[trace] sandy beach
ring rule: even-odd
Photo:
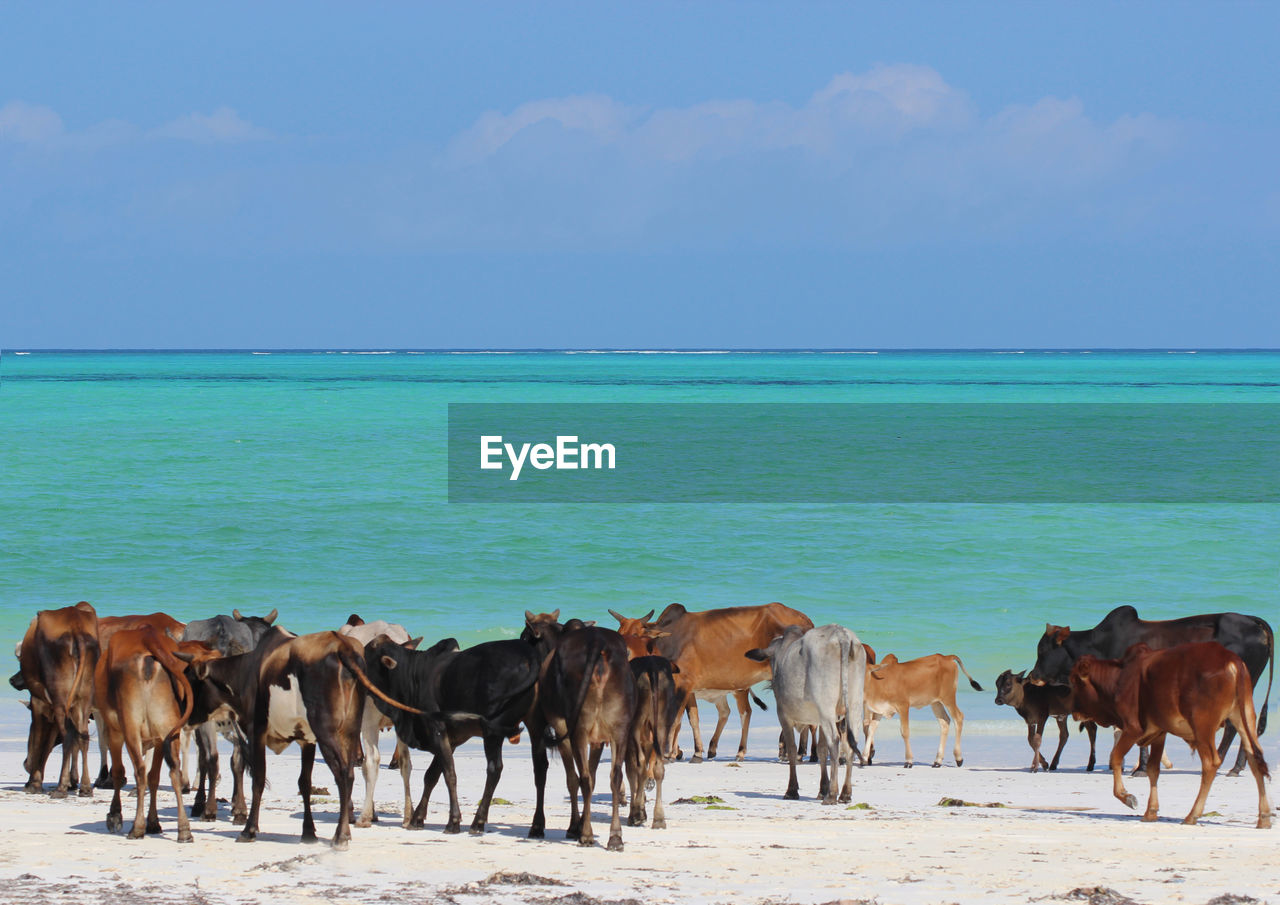
[[[554,903],[820,903],[843,900],[903,903],[1078,901],[1141,903],[1280,900],[1273,832],[1255,830],[1256,794],[1252,778],[1218,777],[1200,826],[1181,826],[1199,778],[1186,747],[1169,746],[1176,766],[1161,777],[1162,820],[1146,825],[1111,797],[1109,774],[1083,772],[1085,746],[1073,737],[1057,774],[1028,774],[1029,751],[1016,722],[977,721],[965,738],[966,766],[903,768],[896,725],[884,727],[878,754],[886,762],[854,771],[854,807],[824,807],[816,801],[817,767],[801,769],[801,801],[782,800],[787,768],[772,757],[768,719],[757,719],[747,762],[674,763],[667,771],[668,830],[624,827],[625,852],[609,853],[598,842],[607,833],[608,793],[595,796],[597,847],[585,849],[563,838],[568,811],[561,768],[554,760],[548,784],[548,839],[525,838],[534,803],[528,741],[509,747],[489,830],[483,837],[443,835],[444,789],[436,789],[424,832],[401,829],[399,776],[383,769],[377,788],[381,825],[356,830],[348,852],[300,843],[301,809],[296,790],[297,748],[271,759],[259,841],[241,846],[222,806],[218,823],[194,822],[195,844],[175,844],[173,796],[161,785],[162,835],[132,842],[104,830],[109,793],[58,802],[22,793],[21,717],[5,719],[0,765],[0,899],[6,902],[271,903],[351,902]],[[459,787],[466,827],[484,780],[481,747],[471,743],[458,753]],[[336,798],[317,797],[318,833],[326,840],[334,829]],[[937,743],[920,727],[916,734],[918,757]],[[316,785],[332,787],[331,775],[317,763]],[[1145,805],[1146,777],[1128,783]],[[943,797],[996,807],[943,806]],[[419,754],[413,777],[416,798],[425,758]],[[677,801],[708,796],[722,799],[713,805]],[[1269,761],[1277,762],[1274,743],[1266,745]]]

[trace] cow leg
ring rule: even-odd
[[[414,811],[409,827],[413,829],[419,829],[424,827],[428,804],[430,796],[441,775],[443,768],[441,756],[436,753],[424,774],[423,787],[423,793]]]
[[[158,815],[157,799],[161,768],[165,760],[165,748],[163,741],[153,749],[152,764],[148,774],[148,786],[149,804],[146,828],[147,834],[160,834],[162,830]],[[180,782],[178,788],[181,788]]]
[[[864,736],[866,753],[865,756],[865,764],[869,766],[872,762],[874,754],[874,737],[876,729],[880,720],[880,714],[872,714],[868,719],[864,719]]]
[[[1137,802],[1136,798],[1126,790],[1123,782],[1124,764],[1124,756],[1134,745],[1136,739],[1126,736],[1122,731],[1115,740],[1109,763],[1113,774],[1113,796],[1130,808],[1136,808]]]
[[[1222,738],[1218,744],[1217,751],[1220,761],[1225,761],[1227,755],[1236,735],[1235,727],[1228,721],[1223,727]],[[1226,775],[1231,776],[1237,776],[1242,770],[1247,759],[1242,745],[1236,763]]]
[[[1256,827],[1260,829],[1267,829],[1271,827],[1271,806],[1267,795],[1265,782],[1266,768],[1261,751],[1250,742],[1250,734],[1246,723],[1238,726],[1239,733],[1241,740],[1241,752],[1247,755],[1251,771],[1257,784],[1259,795],[1259,814]],[[1235,724],[1239,717],[1233,714],[1229,719],[1229,724]]]
[[[265,713],[257,713],[255,717],[253,748],[251,755],[250,772],[252,779],[252,801],[241,832],[237,838],[237,842],[245,843],[254,841],[257,836],[261,803],[266,781],[266,774]],[[263,699],[259,711],[265,710],[266,703]]]
[[[191,773],[189,763],[190,759],[189,752],[191,745],[193,729],[189,724],[180,729],[180,741],[179,746],[180,756],[179,765],[182,782],[182,793],[188,793],[192,791],[191,782]]]
[[[381,712],[371,707],[365,710],[361,727],[361,742],[364,753],[362,768],[365,796],[360,815],[355,825],[362,828],[377,822],[376,808],[374,798],[380,761],[379,738]]]
[[[298,789],[303,802],[303,827],[301,837],[302,843],[313,843],[317,841],[317,835],[314,822],[311,804],[312,784],[312,778],[316,753],[316,743],[302,743],[301,748],[301,767],[298,782]],[[324,752],[326,761],[333,765],[334,761],[330,759],[328,749]],[[256,780],[255,782],[255,809],[257,804]]]
[[[786,721],[779,712],[779,718],[782,728],[782,732],[789,768],[789,779],[787,788],[783,799],[792,800],[799,800],[799,787],[797,769],[798,752],[793,724],[787,720]]]
[[[194,841],[187,812],[183,802],[183,772],[180,766],[179,751],[180,741],[175,737],[166,744],[162,744],[158,750],[164,749],[170,769],[169,779],[177,800],[177,821],[178,825],[177,838],[178,843],[189,843]],[[186,745],[182,745],[184,754]]]
[[[627,822],[628,826],[642,826],[646,819],[644,784],[648,761],[642,758],[642,740],[633,737],[628,739],[625,760],[628,783],[630,788],[630,808]],[[643,728],[637,725],[636,732],[641,732]]]
[[[33,702],[31,723],[28,739],[28,753],[23,767],[28,773],[28,780],[23,790],[28,793],[43,793],[43,778],[45,765],[57,739],[56,727],[42,713],[36,714],[36,706]]]
[[[413,804],[411,796],[411,782],[412,762],[408,747],[397,737],[395,752],[393,757],[402,779],[404,794],[404,804],[402,812],[402,826],[407,828],[411,824],[413,813]]]
[[[1165,741],[1165,735],[1160,735],[1151,742],[1146,772],[1150,783],[1150,789],[1147,807],[1141,819],[1145,822],[1152,822],[1157,821],[1159,804],[1158,799],[1157,786],[1161,765],[1161,756],[1163,752]]]
[[[701,739],[699,715],[696,698],[690,693],[686,707],[686,712],[694,740],[695,752],[689,763],[702,763],[704,753]]]
[[[663,804],[663,783],[665,772],[665,763],[659,753],[655,752],[649,756],[649,772],[655,781],[654,800],[654,812],[651,827],[655,829],[667,829]],[[643,783],[641,795],[643,796]]]
[[[458,796],[456,772],[452,744],[448,737],[442,733],[441,744],[441,758],[443,762],[443,772],[449,799],[449,816],[443,831],[447,834],[456,834],[460,832],[461,812]]]
[[[112,802],[109,808],[106,824],[108,831],[113,833],[122,828],[122,817],[121,794],[126,778],[123,762],[122,738],[114,735],[104,743],[103,736],[99,736],[100,744],[109,745],[112,765],[110,773],[114,792]]]
[[[502,774],[503,770],[502,747],[505,737],[500,734],[495,736],[486,736],[483,740],[486,758],[486,781],[484,791],[469,831],[473,835],[482,835],[485,830],[492,798]]]
[[[581,846],[593,846],[594,836],[590,817],[591,801],[594,785],[593,760],[598,764],[599,756],[588,742],[585,732],[579,732],[577,737],[573,739],[571,754],[578,776],[578,793],[582,799],[580,817],[578,817],[578,829],[577,840]]]
[[[856,749],[856,742],[846,717],[844,731],[837,724],[837,731],[839,735],[839,750],[846,753],[844,763],[846,767],[844,781],[838,800],[842,803],[847,803],[851,801],[851,781],[854,756]]]
[[[610,741],[611,753],[610,775],[611,783],[612,812],[609,839],[606,847],[607,851],[622,851],[624,847],[621,832],[621,808],[624,796],[624,755],[627,749],[627,736],[630,726],[624,725],[615,731],[614,738]]]
[[[1064,715],[1056,717],[1059,731],[1059,742],[1053,758],[1048,767],[1048,771],[1056,771],[1060,761],[1060,757],[1069,737],[1069,731],[1067,723],[1067,717]]]
[[[1090,752],[1086,768],[1086,772],[1092,772],[1096,764],[1096,746],[1097,724],[1093,722],[1088,722],[1082,725],[1089,738]]]
[[[244,789],[244,776],[246,765],[246,745],[238,739],[233,744],[231,760],[231,766],[233,778],[233,789],[231,819],[233,825],[242,825],[246,822],[248,811],[245,800]],[[214,746],[216,748],[216,739]]]
[[[194,732],[197,755],[197,770],[199,775],[196,795],[191,808],[191,814],[207,821],[216,821],[217,813],[216,787],[219,776],[219,764],[216,728],[210,721],[198,726]]]
[[[149,784],[147,780],[147,770],[145,762],[145,753],[142,747],[141,739],[130,736],[124,740],[134,769],[136,808],[134,821],[130,831],[126,837],[130,839],[142,839],[146,833],[145,806],[144,799]]]
[[[558,747],[561,759],[565,772],[566,784],[571,805],[571,815],[569,824],[566,834],[566,839],[575,840],[580,839],[582,819],[582,812],[579,806],[578,798],[580,790],[580,771],[575,761],[575,749],[567,738]]]
[[[1221,760],[1213,743],[1217,726],[1201,727],[1192,725],[1195,736],[1195,747],[1201,759],[1201,770],[1202,776],[1199,791],[1191,810],[1183,821],[1184,825],[1195,825],[1198,819],[1202,815],[1211,785],[1221,764]],[[1203,728],[1208,728],[1208,733],[1204,732]]]
[[[85,731],[79,740],[79,752],[81,759],[81,767],[78,788],[78,796],[84,798],[92,798],[94,793],[94,787],[89,778],[89,748],[88,723],[86,719],[84,727]],[[76,784],[75,776],[72,776],[72,785]],[[100,741],[99,746],[101,753],[102,745]]]
[[[78,753],[81,740],[73,720],[69,714],[64,714],[60,722],[62,726],[62,758],[59,781],[55,788],[50,793],[50,798],[61,799],[66,798],[71,785],[70,775]],[[88,744],[87,735],[83,740],[84,745]]]
[[[745,757],[749,727],[751,719],[750,699],[746,691],[735,692],[735,696],[742,728],[742,732],[739,746],[736,757],[736,762],[743,762]],[[714,749],[711,756],[714,757]],[[713,740],[712,749],[715,745]]]
[[[911,768],[913,765],[913,756],[911,750],[909,738],[910,733],[909,726],[909,707],[903,707],[899,714],[900,720],[900,733],[904,742],[905,757],[904,768]]]
[[[945,748],[950,726],[950,719],[944,706],[936,701],[931,704],[931,708],[938,722],[940,731],[939,746],[932,767],[939,768],[943,765]],[[957,763],[962,762],[957,745]]]
[[[339,796],[339,811],[338,822],[332,842],[332,848],[337,851],[344,851],[349,848],[353,808],[354,762],[360,751],[359,738],[349,740],[354,744],[344,746],[345,750],[338,747],[344,740],[340,737],[336,739],[323,740],[319,742],[322,754],[331,771]],[[309,789],[306,795],[308,817],[309,815]],[[314,763],[315,746],[312,744],[312,763]],[[315,838],[314,823],[312,829],[312,838]],[[310,775],[306,778],[310,784]]]
[[[820,796],[823,805],[832,805],[837,802],[838,765],[840,749],[839,738],[835,721],[820,725],[818,733],[824,748],[820,758],[821,784]]]
[[[94,783],[95,788],[107,789],[112,787],[111,769],[108,764],[108,758],[107,751],[103,748],[101,740],[105,737],[104,731],[105,725],[100,714],[93,717],[99,741],[100,759],[100,768],[99,773]]]
[[[529,734],[535,786],[535,810],[527,838],[545,838],[545,820],[544,803],[546,778],[548,770],[548,757],[544,741],[544,733],[545,725],[539,717],[530,716],[524,721]]]
[[[708,760],[715,758],[718,748],[718,743],[724,728],[727,724],[730,712],[727,695],[722,695],[712,701],[717,711],[717,724],[706,750],[706,756]]]
[[[1030,770],[1031,774],[1037,772],[1044,760],[1040,752],[1040,747],[1043,731],[1043,724],[1033,720],[1027,720],[1027,730],[1028,742],[1033,752],[1032,764]]]

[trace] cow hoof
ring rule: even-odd
[[[256,830],[251,830],[246,827],[236,838],[236,843],[250,843],[255,841],[257,834]]]
[[[825,806],[834,805],[836,804],[836,798],[828,796],[821,799],[821,804]]]
[[[1225,774],[1226,776],[1231,777],[1238,777],[1241,773],[1241,767],[1234,767]]]
[[[1142,822],[1156,822],[1158,819],[1158,815],[1155,813],[1148,812],[1143,814],[1142,819],[1141,817]]]
[[[904,769],[908,769],[912,768],[913,764],[911,762],[907,762],[905,763],[904,764]]]
[[[627,825],[631,827],[643,826],[644,820],[637,815],[629,815],[627,819]]]
[[[194,838],[190,831],[183,833],[179,833],[177,840],[178,843],[193,843]]]
[[[485,828],[484,824],[473,824],[469,829],[469,835],[476,836],[482,836],[485,832]]]
[[[146,835],[145,830],[134,826],[129,832],[126,838],[133,840],[142,839]]]
[[[1182,821],[1183,825],[1192,826],[1196,825],[1197,821],[1195,817],[1189,816]]]
[[[1095,768],[1095,763],[1089,763],[1086,767],[1086,772],[1093,772]]]
[[[964,758],[956,758],[956,767],[962,767],[964,762]],[[938,765],[941,766],[941,763]]]
[[[1262,829],[1271,829],[1271,820],[1269,815],[1260,815],[1255,828]]]
[[[735,762],[740,763],[745,762],[745,753],[740,751],[735,758]]]
[[[932,764],[932,768],[938,769],[936,768],[941,768],[943,765],[941,761],[937,761]]]
[[[101,789],[112,789],[112,780],[108,777],[99,777],[94,783],[94,788]]]
[[[149,822],[146,825],[145,830],[147,834],[161,834],[163,831],[159,821]]]
[[[594,836],[579,836],[577,840],[580,847],[594,847]]]
[[[49,797],[52,799],[59,800],[66,799],[68,796],[67,790],[56,787],[49,792]]]
[[[1123,802],[1126,806],[1132,809],[1136,809],[1137,801],[1136,797],[1130,793],[1125,795]]]
[[[24,785],[23,790],[25,793],[32,794],[39,794],[43,792],[43,784],[30,781]]]
[[[667,824],[664,818],[655,818],[652,824],[652,829],[661,830],[667,829]]]
[[[200,815],[198,819],[207,822],[216,822],[217,818],[216,810],[212,812],[207,811]]]
[[[798,800],[799,798],[798,791],[794,790],[788,789],[784,795],[784,800]]]
[[[372,820],[362,817],[355,822],[353,826],[357,828],[369,828],[372,824]]]
[[[696,754],[690,759],[690,764],[699,764],[703,762],[703,756]]]
[[[332,849],[336,851],[345,851],[349,849],[350,842],[349,838],[342,838],[340,839],[335,839],[332,844]]]
[[[851,802],[851,793],[843,793],[838,797],[838,802],[844,804]]]
[[[303,833],[300,838],[300,842],[303,844],[314,844],[318,842],[318,836],[313,832],[309,833]]]
[[[545,837],[545,831],[543,827],[531,827],[528,834],[528,838],[535,839],[541,839]]]
[[[246,824],[247,820],[247,815],[245,814],[233,813],[231,819],[232,825],[238,825],[242,826]]]
[[[94,794],[94,790],[92,786],[81,786],[78,791],[78,797],[85,798],[93,798]]]
[[[443,832],[446,834],[460,834],[460,824],[450,823],[444,827]]]
[[[620,835],[616,836],[611,836],[606,847],[608,851],[623,851],[624,847],[622,839]]]
[[[119,831],[122,827],[122,815],[113,813],[107,816],[106,825],[108,832],[114,833]]]

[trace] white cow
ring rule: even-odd
[[[857,748],[852,728],[862,720],[867,653],[855,633],[841,626],[832,624],[807,630],[793,625],[765,648],[748,651],[745,656],[756,661],[769,660],[772,671],[772,686],[777,702],[779,720],[790,766],[790,778],[785,798],[798,799],[797,751],[793,729],[805,726],[818,726],[817,743],[821,749],[821,777],[819,794],[823,804],[836,804],[835,785],[839,756],[846,757],[845,779],[837,800],[847,803],[851,798],[851,779],[853,755]],[[837,723],[842,716],[846,718],[846,730],[839,731]]]
[[[355,827],[367,827],[377,820],[374,796],[380,762],[379,735],[382,730],[392,728],[392,723],[376,707],[366,706],[363,713],[361,739],[364,758],[362,769],[365,782],[365,799]],[[345,625],[338,630],[340,634],[350,636],[364,646],[383,633],[396,643],[412,647],[416,646],[403,626],[379,620],[367,624],[357,615],[353,614]],[[393,758],[398,764],[404,787],[404,805],[402,825],[408,827],[414,808],[410,788],[411,760],[408,747],[397,738]]]

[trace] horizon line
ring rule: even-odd
[[[345,347],[142,347],[32,347],[0,348],[0,354],[39,353],[358,353],[477,354],[537,354],[556,353],[603,354],[758,353],[830,353],[933,352],[940,353],[971,352],[1280,352],[1280,347],[1223,346],[1219,347],[1143,346],[1075,346],[1069,347],[1037,346],[948,347],[944,346],[778,347],[650,347],[646,348],[570,347],[391,347],[377,346]]]

